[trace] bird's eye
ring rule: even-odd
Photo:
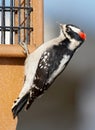
[[[68,28],[67,27],[66,32],[70,32],[71,30],[72,29]]]

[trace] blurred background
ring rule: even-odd
[[[80,1],[72,0],[44,0],[44,40],[47,41],[59,35],[59,27],[57,23],[57,22],[62,23],[70,23],[78,26],[85,31],[87,35],[87,39],[86,41],[78,50],[75,54],[65,71],[62,73],[51,87],[42,97],[42,98],[36,100],[31,107],[28,112],[21,112],[19,116],[19,120],[17,126],[17,130],[95,130],[95,1],[93,0],[78,0]]]

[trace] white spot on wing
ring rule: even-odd
[[[45,57],[44,55],[44,59],[47,59],[48,58],[47,54]]]
[[[48,51],[47,55],[49,56],[50,54]]]
[[[46,62],[46,59],[44,58],[41,60],[44,62]]]
[[[44,69],[47,69],[47,66],[44,66]]]
[[[38,90],[39,90],[39,87],[35,86],[34,88]]]
[[[43,64],[39,64],[39,67],[43,66],[41,65]]]
[[[44,67],[43,64],[40,68],[42,69]]]
[[[47,51],[46,52],[45,50],[44,55],[47,55]]]

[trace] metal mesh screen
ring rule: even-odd
[[[19,43],[22,41],[26,42],[28,45],[30,38],[30,32],[34,30],[33,29],[30,25],[30,15],[33,10],[33,9],[30,5],[30,0],[1,0],[0,5],[0,43],[3,44],[15,44],[15,35],[17,38],[16,42]],[[23,36],[22,34],[23,32]]]

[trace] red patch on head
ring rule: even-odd
[[[84,40],[86,40],[86,34],[83,32],[79,32],[79,36]]]

